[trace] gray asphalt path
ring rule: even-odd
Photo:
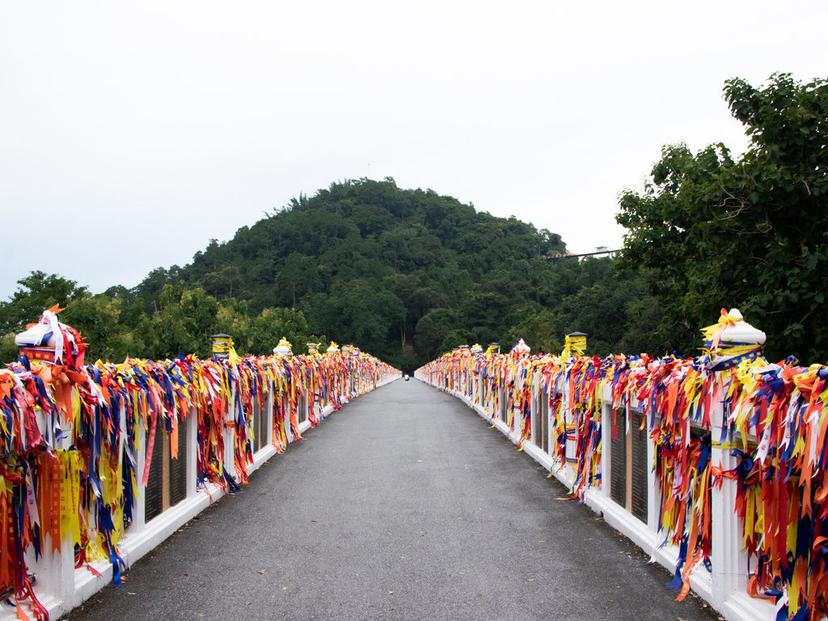
[[[415,380],[394,382],[346,406],[297,444],[255,473],[244,492],[220,501],[131,568],[123,587],[108,587],[70,615],[72,619],[475,619],[653,619],[710,619],[716,617],[694,597],[677,604],[665,586],[670,577],[583,505],[558,499],[567,491],[458,400]]]

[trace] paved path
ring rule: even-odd
[[[608,619],[715,619],[693,596],[678,604],[665,586],[670,577],[583,505],[555,499],[567,491],[459,401],[415,380],[394,382],[350,404],[252,476],[249,487],[203,513],[131,569],[122,588],[108,587],[69,616],[73,619],[339,619]]]

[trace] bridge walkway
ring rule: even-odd
[[[638,619],[715,619],[715,615],[692,596],[678,604],[665,586],[671,577],[585,507],[564,499],[566,490],[458,400],[414,380],[395,382],[355,401],[253,475],[249,484],[233,502],[219,502],[130,569],[121,588],[108,587],[67,617],[73,619],[338,619]]]

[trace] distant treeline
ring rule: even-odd
[[[157,268],[136,288],[113,287],[97,295],[60,276],[34,272],[20,281],[20,287],[0,308],[1,353],[7,360],[13,356],[12,334],[54,302],[66,307],[63,319],[81,330],[91,344],[89,356],[116,359],[129,355],[161,357],[191,352],[207,354],[209,333],[230,332],[242,352],[266,353],[285,335],[301,352],[305,342],[330,337],[353,343],[395,365],[410,369],[459,344],[498,341],[508,346],[522,336],[535,350],[559,351],[565,333],[576,329],[590,334],[590,352],[696,352],[699,328],[716,320],[721,306],[738,306],[752,323],[768,332],[771,356],[795,354],[808,361],[826,359],[828,331],[822,310],[823,284],[828,281],[828,125],[828,88],[822,79],[803,84],[782,73],[758,89],[739,79],[726,82],[724,95],[735,117],[744,123],[752,142],[747,152],[737,159],[720,143],[693,154],[685,145],[665,146],[643,192],[623,192],[617,219],[628,230],[619,259],[600,258],[548,260],[567,253],[560,236],[512,218],[498,218],[431,191],[400,189],[392,179],[344,181],[310,197],[302,196],[221,244],[214,240],[185,267]]]

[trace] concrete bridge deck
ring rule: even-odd
[[[692,596],[678,604],[665,586],[671,577],[585,507],[562,498],[567,491],[459,401],[415,380],[397,381],[353,402],[288,451],[263,467],[233,502],[219,502],[130,569],[121,588],[108,587],[68,616],[72,619],[497,619],[686,619],[713,619],[717,617]]]

